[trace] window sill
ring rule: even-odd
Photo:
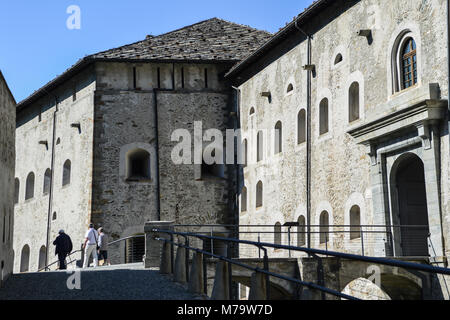
[[[151,179],[125,179],[125,183],[131,183],[129,184],[136,183],[150,183],[154,181]]]

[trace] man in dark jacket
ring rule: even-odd
[[[67,255],[71,253],[73,248],[71,239],[70,238],[67,234],[65,234],[64,230],[60,230],[59,232],[59,236],[57,237],[53,243],[56,246],[55,251],[55,255],[58,255],[59,263],[59,269],[62,270],[66,270],[67,268],[65,262]]]

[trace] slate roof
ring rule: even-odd
[[[155,62],[217,62],[235,63],[243,59],[271,38],[272,34],[268,32],[216,18],[212,18],[189,26],[157,36],[147,36],[144,40],[84,57],[73,66],[22,101],[17,105],[18,111],[36,100],[68,79],[94,61]]]
[[[271,38],[272,34],[265,31],[261,31],[250,27],[215,18],[208,20],[167,33],[157,36],[148,36],[145,40],[92,55],[93,58],[119,59],[181,60],[191,61],[194,60],[206,61],[210,60],[229,61],[239,61],[247,56],[249,52],[254,50]]]

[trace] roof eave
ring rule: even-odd
[[[292,21],[279,31],[270,39],[255,51],[248,56],[233,67],[225,76],[226,79],[235,78],[246,67],[251,64],[260,56],[264,54],[284,39],[284,37],[292,32],[297,30],[295,24],[300,24],[304,23],[309,16],[314,13],[319,9],[326,3],[333,0],[318,0],[300,14]]]

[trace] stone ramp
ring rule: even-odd
[[[10,277],[0,291],[0,300],[198,300],[203,298],[191,294],[181,285],[175,283],[167,276],[160,275],[158,270],[151,270],[145,269],[140,265],[134,265],[92,268],[86,270],[80,269],[81,290],[70,290],[67,286],[67,281],[73,272],[69,274],[63,271],[36,273],[15,274]]]

